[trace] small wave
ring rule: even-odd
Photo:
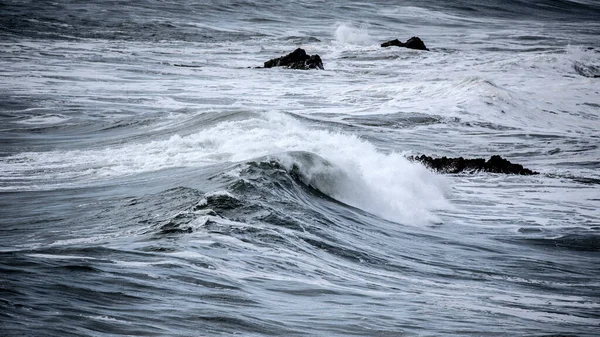
[[[19,121],[17,122],[21,124],[34,125],[49,125],[62,123],[70,119],[69,117],[59,114],[47,114],[41,115],[31,116],[25,119]]]
[[[292,36],[287,36],[283,38],[283,40],[300,45],[305,44],[313,43],[317,43],[321,42],[321,40],[313,36],[309,36],[291,35]]]
[[[196,209],[210,208],[213,209],[215,208],[220,209],[231,209],[241,206],[242,202],[236,198],[230,193],[226,191],[217,191],[215,192],[207,193],[203,199],[196,205]]]
[[[556,238],[535,238],[527,239],[527,241],[533,244],[562,249],[580,251],[596,252],[600,251],[600,236],[596,235],[591,235],[569,234],[571,235],[566,235]]]
[[[354,125],[361,125],[370,127],[385,128],[408,128],[426,125],[438,124],[443,122],[443,118],[437,116],[433,116],[425,114],[415,113],[392,113],[388,114],[371,115],[359,116],[351,116],[343,118],[344,121],[351,123]]]
[[[494,107],[501,110],[511,110],[521,103],[517,95],[512,91],[496,83],[489,78],[478,76],[467,76],[463,78],[446,81],[439,81],[429,85],[421,85],[410,89],[407,95],[413,97],[417,96],[421,98],[426,97],[433,102],[442,102],[447,106],[449,101],[456,102],[456,107],[471,107],[469,113],[474,113],[475,107],[479,108],[483,107]],[[400,101],[405,99],[402,97],[394,100]],[[502,117],[498,122],[502,121]],[[461,117],[466,117],[462,114]]]

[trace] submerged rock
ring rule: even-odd
[[[380,46],[382,47],[386,47],[395,46],[408,48],[412,49],[423,50],[429,50],[425,45],[423,41],[418,37],[411,37],[410,39],[405,42],[407,43],[403,43],[397,39],[392,40],[385,42]]]
[[[281,67],[286,67],[292,69],[300,69],[304,70],[313,69],[324,69],[322,61],[319,55],[308,55],[304,49],[298,48],[291,53],[287,55],[278,58],[272,59],[264,63],[264,68]]]
[[[409,160],[421,162],[428,167],[436,171],[443,173],[475,172],[483,171],[485,172],[509,174],[526,175],[534,175],[539,173],[528,169],[519,164],[514,164],[498,155],[494,155],[487,162],[484,158],[466,159],[462,157],[454,158],[449,158],[445,157],[439,158],[433,158],[425,155],[408,157]]]

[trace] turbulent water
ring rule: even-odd
[[[270,336],[599,336],[600,327],[600,3],[591,0],[429,1],[204,1],[0,0],[0,334],[4,336],[212,336],[219,335]],[[532,177],[483,173],[440,175],[405,157],[419,154],[473,158],[499,155],[541,173]],[[265,62],[300,47],[322,58],[325,70],[256,69]],[[418,35],[431,51],[379,47],[381,42],[397,38],[403,41]]]

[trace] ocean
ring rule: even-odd
[[[0,336],[463,336],[592,337],[600,334],[600,2],[590,0],[331,1],[211,0],[62,0],[48,1],[0,0]],[[528,176],[482,172],[438,173],[406,157],[418,155],[487,158],[495,154],[540,173]],[[325,70],[262,69],[263,62],[291,53],[296,47],[321,56]],[[420,36],[430,51],[380,46],[383,41]]]

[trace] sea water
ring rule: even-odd
[[[600,332],[600,131],[600,5],[595,1],[310,1],[304,2],[256,1],[1,1],[0,5],[0,331],[4,336],[229,336],[597,336]],[[499,155],[541,173],[532,177],[484,173],[438,174],[406,157],[419,154],[472,158]],[[256,69],[266,61],[300,48],[322,57],[325,70]],[[431,51],[379,47],[382,42],[419,36]]]

